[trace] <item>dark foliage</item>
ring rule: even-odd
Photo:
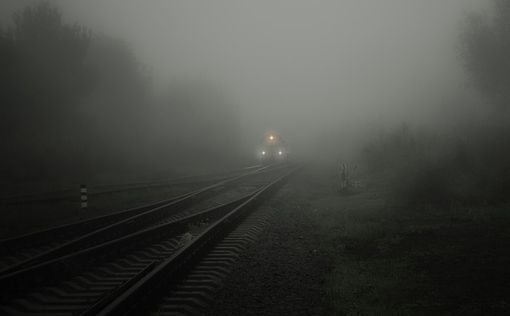
[[[91,89],[92,81],[84,62],[91,36],[89,31],[77,25],[70,26],[63,24],[60,13],[45,2],[33,7],[29,7],[14,15],[12,28],[2,35],[1,60],[3,65],[1,75],[1,91],[2,99],[0,121],[3,152],[1,171],[3,176],[12,179],[21,179],[46,176],[50,172],[55,172],[57,167],[61,172],[68,173],[74,166],[61,163],[76,160],[80,153],[79,140],[80,119],[77,106]]]
[[[462,39],[461,58],[473,84],[492,106],[489,108],[491,115],[490,125],[479,121],[478,126],[465,130],[458,130],[457,140],[444,140],[411,133],[405,128],[383,137],[367,146],[363,154],[366,165],[374,171],[387,171],[394,179],[392,189],[397,200],[410,203],[466,204],[497,204],[510,202],[510,169],[507,164],[510,159],[510,131],[508,127],[508,107],[510,100],[510,2],[505,0],[494,0],[495,16],[490,20],[481,15],[468,15]]]
[[[148,70],[138,61],[125,41],[105,36],[97,36],[83,26],[65,24],[58,9],[47,3],[43,2],[24,9],[13,16],[11,27],[5,31],[0,30],[0,139],[2,146],[2,158],[0,166],[0,178],[8,183],[24,181],[62,182],[87,181],[96,174],[135,173],[152,173],[148,169],[161,167],[166,169],[180,155],[183,161],[193,157],[204,160],[218,160],[225,157],[230,149],[235,148],[237,141],[232,109],[216,92],[204,85],[188,84],[170,91],[162,102],[154,102]],[[220,153],[215,158],[209,153]]]
[[[508,88],[510,84],[510,2],[506,0],[493,0],[495,17],[491,20],[481,14],[472,14],[467,17],[462,39],[461,57],[467,71],[471,76],[472,81],[476,88],[494,105],[503,108],[507,108],[510,103],[510,91]]]
[[[399,203],[418,204],[441,204],[446,205],[469,204],[496,204],[509,202],[510,190],[510,168],[506,167],[510,157],[510,153],[507,149],[510,145],[510,138],[506,130],[485,127],[467,131],[457,138],[447,140],[421,133],[413,132],[406,128],[400,128],[369,143],[365,148],[362,155],[365,165],[373,172],[382,172],[390,179],[391,189],[395,201]]]

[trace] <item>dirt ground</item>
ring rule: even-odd
[[[275,197],[272,203],[276,213],[257,243],[252,246],[242,255],[208,315],[457,315],[491,315],[508,314],[510,299],[510,236],[508,207],[453,207],[443,208],[427,205],[411,207],[400,206],[388,200],[383,182],[367,178],[361,180],[362,187],[349,194],[338,193],[338,181],[330,169],[314,170],[308,169],[289,182]]]

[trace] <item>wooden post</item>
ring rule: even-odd
[[[82,184],[81,186],[80,184],[81,202],[81,207],[82,209],[86,209],[88,206],[88,197],[87,186],[84,184]]]

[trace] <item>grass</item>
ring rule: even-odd
[[[387,195],[380,185],[367,186],[356,195],[340,196],[334,191],[334,184],[327,176],[319,175],[312,181],[306,181],[310,191],[309,206],[316,214],[315,219],[318,233],[324,237],[323,251],[331,257],[332,268],[325,278],[325,303],[331,315],[458,315],[505,314],[510,311],[510,234],[510,214],[507,206],[449,207],[440,208],[425,205],[408,208],[389,205]]]

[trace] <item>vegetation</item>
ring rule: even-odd
[[[123,40],[97,35],[84,26],[65,23],[59,10],[45,1],[25,8],[14,15],[11,25],[4,31],[0,30],[0,93],[2,100],[0,107],[0,141],[3,147],[0,177],[9,183],[24,181],[84,181],[100,173],[143,173],[153,169],[168,169],[169,162],[176,161],[179,155],[181,162],[198,155],[203,161],[211,159],[205,153],[210,146],[225,146],[214,132],[220,127],[231,135],[237,134],[230,118],[233,114],[231,107],[218,95],[207,91],[208,87],[191,82],[157,101],[151,86],[150,73],[136,58],[127,43]],[[180,147],[178,156],[174,149],[183,143],[192,144],[199,148]],[[235,140],[232,136],[228,141],[229,148],[236,148]],[[225,149],[218,151],[224,158],[232,153]],[[183,95],[191,96],[192,89],[194,98],[179,99]],[[205,120],[200,121],[196,115],[199,111]],[[188,135],[176,141],[174,135]],[[201,141],[202,135],[208,135]]]
[[[323,241],[320,251],[333,258],[332,270],[325,277],[326,304],[330,315],[492,315],[507,314],[509,307],[508,300],[509,290],[507,286],[509,279],[507,271],[508,258],[507,254],[509,233],[510,215],[505,207],[461,207],[415,206],[397,207],[387,203],[387,196],[380,186],[372,183],[358,195],[340,196],[334,192],[335,183],[330,182],[331,190],[327,195],[322,187],[319,191],[310,185],[309,194],[300,198],[309,202],[308,210],[313,210],[316,232]]]
[[[510,202],[510,170],[506,164],[510,159],[510,134],[508,113],[510,101],[510,33],[510,2],[495,0],[495,16],[491,21],[480,15],[470,15],[466,18],[465,29],[462,36],[461,57],[472,84],[486,100],[486,110],[489,114],[490,125],[481,119],[469,129],[455,131],[456,135],[447,139],[431,133],[414,131],[407,127],[400,128],[383,135],[367,144],[362,152],[362,158],[368,169],[374,172],[386,172],[392,179],[393,196],[397,201],[415,204],[429,203],[446,205],[469,204],[498,204]]]
[[[58,11],[47,4],[43,4],[35,7],[29,7],[14,16],[13,27],[2,34],[2,52],[1,95],[3,96],[1,122],[1,141],[5,149],[3,153],[2,176],[10,178],[25,178],[30,175],[41,176],[58,166],[64,172],[69,172],[73,166],[57,163],[65,161],[69,162],[76,161],[79,151],[80,136],[78,132],[83,124],[80,120],[79,110],[79,102],[92,88],[92,77],[84,63],[87,48],[91,40],[90,32],[82,27],[65,25]]]
[[[462,39],[462,59],[472,84],[484,98],[490,124],[480,120],[469,129],[459,130],[450,137],[439,137],[437,132],[418,131],[405,126],[386,133],[366,144],[361,156],[364,165],[370,172],[372,180],[361,194],[343,198],[340,210],[323,212],[317,219],[318,231],[329,236],[331,251],[335,260],[334,266],[325,283],[331,314],[342,315],[453,315],[507,315],[510,308],[507,271],[510,215],[507,210],[510,199],[510,170],[507,165],[510,158],[510,132],[508,128],[508,106],[510,99],[510,1],[494,0],[495,16],[491,20],[479,15],[468,15]],[[314,202],[311,207],[328,210],[331,206],[331,196]],[[389,186],[377,184],[379,179],[389,182]]]
[[[494,16],[491,20],[480,14],[471,14],[466,19],[466,24],[462,38],[462,43],[461,56],[467,71],[470,75],[474,86],[486,97],[490,104],[498,108],[500,115],[503,110],[508,111],[508,107],[510,103],[510,90],[508,89],[510,81],[510,4],[507,0],[492,0],[494,7]]]

